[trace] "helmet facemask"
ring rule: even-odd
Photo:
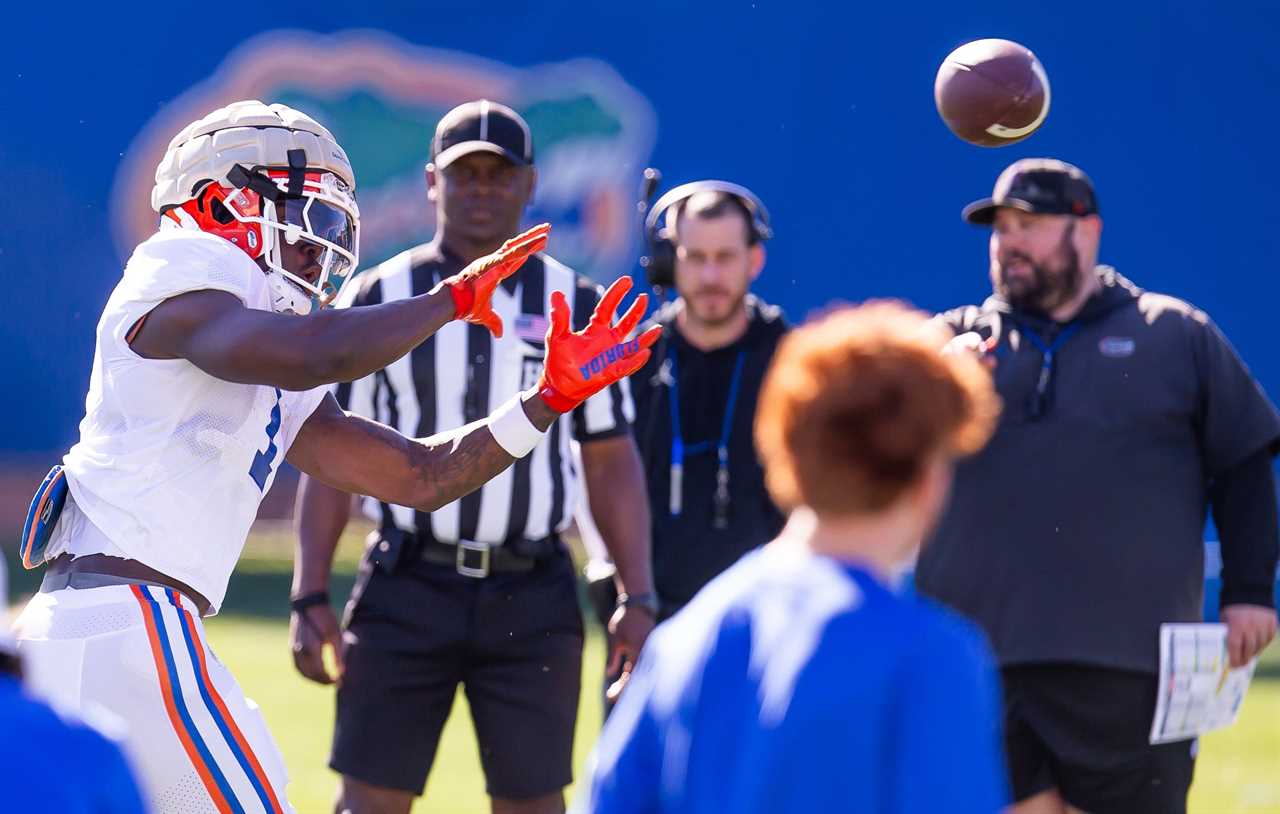
[[[344,181],[331,172],[302,167],[245,169],[237,165],[228,175],[229,180],[242,188],[229,199],[227,210],[238,223],[258,226],[250,234],[250,243],[254,232],[260,233],[261,245],[255,253],[252,246],[245,246],[251,257],[261,257],[267,267],[268,281],[273,293],[273,310],[282,313],[306,314],[332,303],[358,266],[359,212],[355,199]],[[300,240],[319,249],[319,274],[310,281],[298,270],[290,270],[284,263],[285,246],[297,245]],[[242,198],[248,206],[236,206]]]
[[[262,256],[268,269],[268,281],[272,289],[274,310],[304,315],[328,305],[335,299],[358,265],[358,207],[342,181],[330,173],[308,173],[303,192],[300,196],[289,195],[278,198],[274,205],[263,206],[261,222],[264,247]],[[297,245],[300,241],[320,249],[319,272],[311,281],[300,272],[288,269],[284,263],[285,247]],[[266,174],[276,183],[288,174],[269,169]]]

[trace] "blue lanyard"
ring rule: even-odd
[[[672,342],[667,358],[670,378],[669,397],[672,436],[671,449],[670,515],[677,516],[681,515],[683,496],[683,466],[686,455],[702,453],[710,449],[712,443],[708,440],[688,445],[684,443],[680,419],[679,376],[676,351]],[[729,464],[729,441],[746,353],[744,349],[738,353],[730,384],[720,435],[716,448],[718,465],[715,504],[714,525],[719,528],[727,527]]]
[[[1053,377],[1055,356],[1069,338],[1079,330],[1079,323],[1069,323],[1062,328],[1051,342],[1046,343],[1042,337],[1023,323],[1015,321],[1022,333],[1042,354],[1042,360],[1034,394],[1028,402],[1027,408],[1029,417],[1033,420],[1039,420],[1047,412],[1049,387]]]

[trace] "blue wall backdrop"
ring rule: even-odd
[[[1102,256],[1140,284],[1188,298],[1215,316],[1272,395],[1280,394],[1280,361],[1273,352],[1280,212],[1275,158],[1280,80],[1280,3],[1248,0],[1046,4],[1019,2],[824,3],[774,0],[685,3],[456,2],[378,4],[313,0],[306,4],[246,4],[206,13],[188,5],[16,4],[5,12],[10,36],[0,54],[0,224],[4,317],[0,320],[1,456],[55,455],[73,441],[87,383],[96,319],[132,242],[150,221],[147,194],[156,152],[180,125],[245,89],[307,106],[332,125],[355,158],[372,262],[429,230],[418,174],[434,116],[471,95],[508,100],[531,118],[543,160],[537,214],[557,221],[551,249],[602,278],[633,270],[637,249],[627,212],[642,167],[653,162],[673,181],[725,177],[754,188],[773,210],[776,232],[760,291],[797,318],[830,299],[896,295],[933,309],[979,300],[987,293],[985,234],[960,222],[959,207],[986,192],[1005,163],[1027,155],[1055,155],[1084,166],[1097,184],[1106,222]],[[1012,37],[1037,51],[1053,82],[1053,108],[1042,131],[1016,147],[984,151],[948,134],[932,108],[932,78],[938,62],[958,43],[984,36]]]

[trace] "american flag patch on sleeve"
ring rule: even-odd
[[[544,341],[548,326],[548,319],[542,314],[519,314],[514,321],[515,334],[520,338],[527,341],[540,342]]]

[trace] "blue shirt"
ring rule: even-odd
[[[712,582],[681,612],[654,632],[620,701],[605,726],[579,808],[600,814],[726,812],[997,812],[1007,803],[996,668],[986,641],[973,625],[924,600],[895,595],[864,570],[837,560],[769,547],[749,555]]]
[[[48,707],[24,694],[19,682],[8,676],[0,676],[0,812],[58,812],[62,814],[143,814],[146,810],[129,768],[121,752],[114,744],[86,725],[64,721]]]

